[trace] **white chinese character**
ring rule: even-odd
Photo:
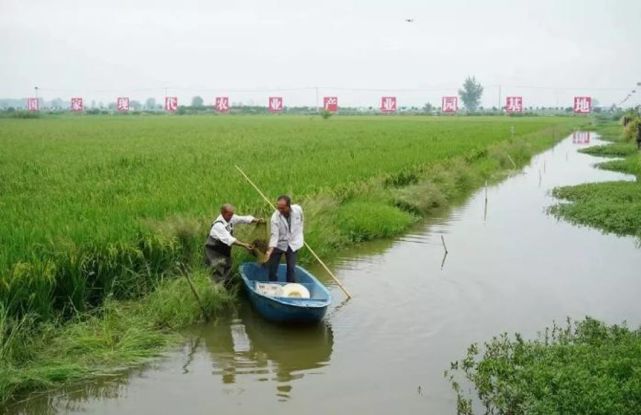
[[[383,99],[382,108],[384,111],[388,111],[389,112],[394,111],[396,106],[396,101],[394,97],[384,97]]]
[[[224,112],[228,110],[229,106],[227,97],[217,97],[216,100],[216,107],[219,112]]]

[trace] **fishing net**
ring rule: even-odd
[[[266,252],[268,249],[268,243],[269,237],[267,224],[263,223],[264,224],[256,224],[251,227],[247,227],[247,233],[243,235],[243,241],[249,241],[253,247],[251,254],[256,257],[258,263],[266,263],[268,259]]]

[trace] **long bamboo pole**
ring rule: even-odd
[[[198,304],[199,305],[206,322],[210,321],[209,320],[209,316],[205,308],[204,307],[199,295],[198,294],[190,278],[187,274],[188,273],[183,273],[184,277],[185,277]]]
[[[313,256],[321,265],[332,278],[349,299],[353,297],[351,295],[343,285],[332,272],[329,268],[306,242],[304,242],[305,247],[308,249]],[[235,167],[247,181],[259,194],[265,201],[270,207],[274,208],[274,205],[257,186],[245,173],[240,167],[236,165]]]

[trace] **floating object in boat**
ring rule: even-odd
[[[308,289],[304,285],[296,283],[288,283],[282,287],[282,297],[310,299],[310,293]]]
[[[270,297],[283,297],[283,287],[281,284],[271,283],[256,282],[256,286],[255,287],[257,292],[263,295]]]

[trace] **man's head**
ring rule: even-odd
[[[234,206],[228,203],[226,203],[221,206],[220,212],[223,217],[226,221],[230,221],[234,214],[234,210],[235,210]]]
[[[288,215],[290,211],[291,207],[291,198],[286,195],[282,195],[277,198],[277,209],[280,213],[284,215]]]

